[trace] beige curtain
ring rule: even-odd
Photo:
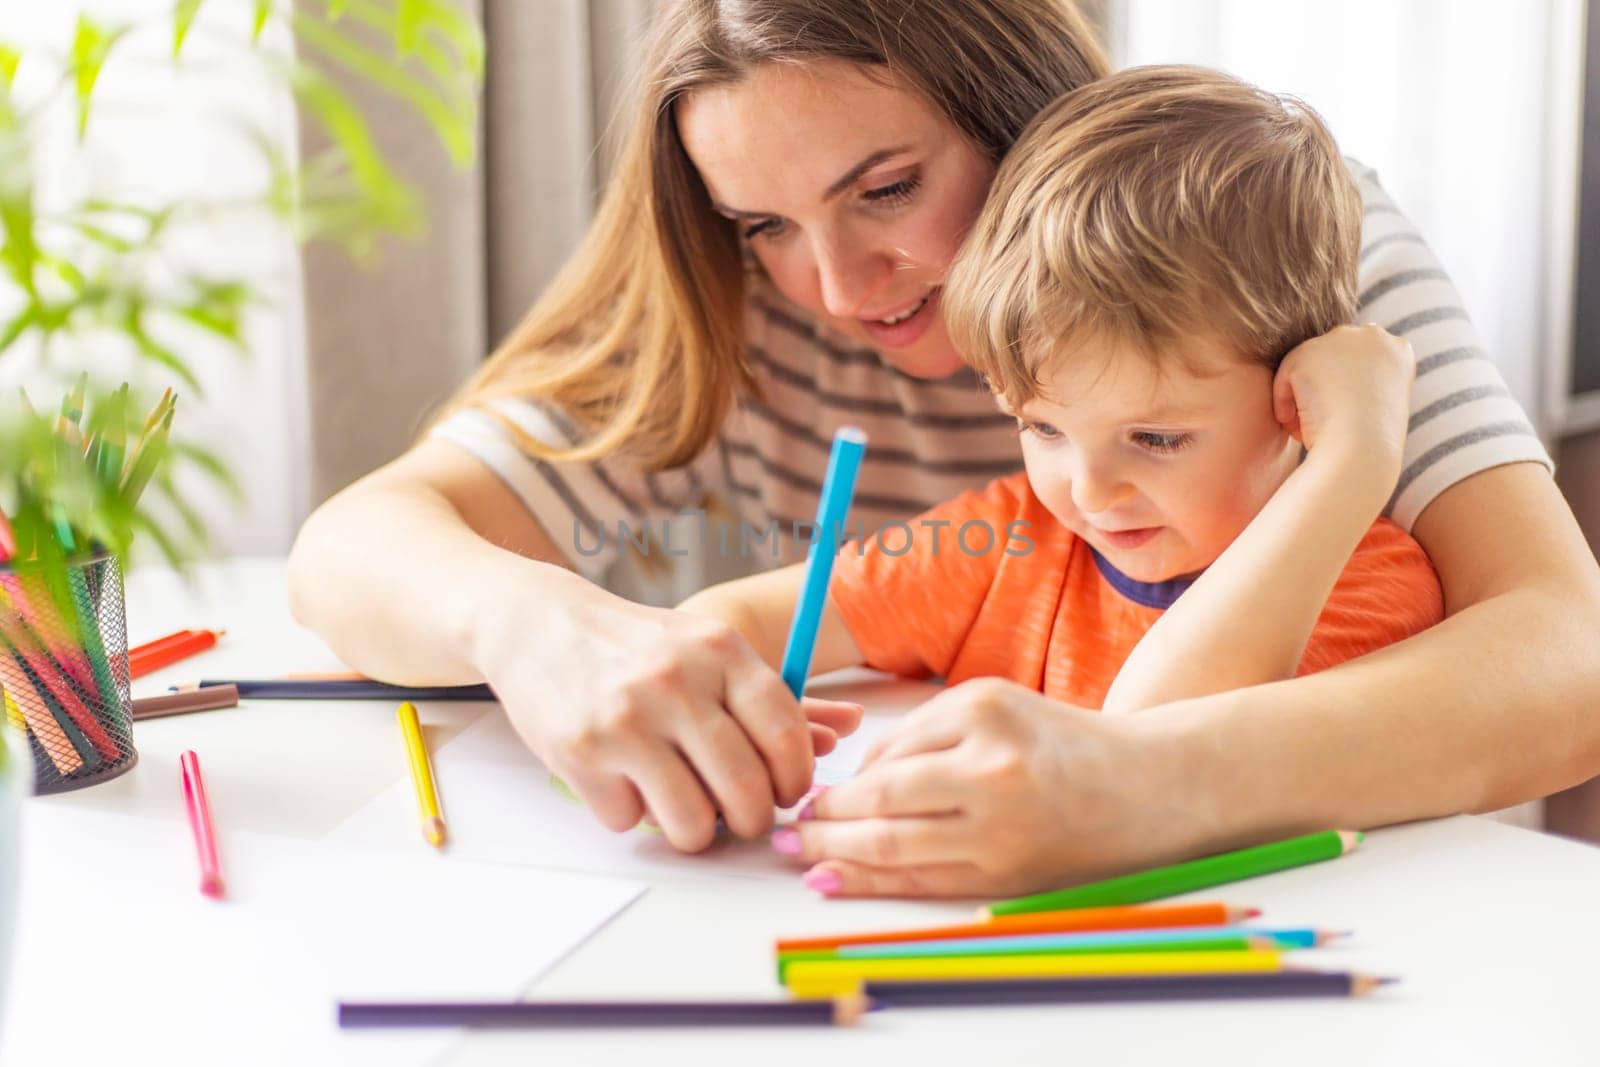
[[[428,229],[420,241],[387,243],[375,265],[359,266],[338,249],[313,246],[303,254],[312,505],[405,450],[427,418],[511,327],[573,249],[586,226],[615,148],[607,129],[650,9],[650,0],[468,0],[485,29],[487,65],[479,159],[471,170],[454,169],[421,120],[390,98],[358,83],[344,83],[370,118],[374,134],[427,204]],[[309,123],[301,123],[301,144],[308,147],[318,133]]]

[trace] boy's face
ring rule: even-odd
[[[1132,347],[1101,342],[1079,346],[1043,379],[1044,397],[1027,401],[1018,412],[1026,469],[1035,493],[1056,518],[1132,579],[1152,583],[1195,573],[1212,563],[1241,532],[1296,465],[1300,448],[1274,418],[1271,399],[1272,370],[1250,361],[1216,338],[1197,336],[1182,341],[1184,359],[1161,359],[1162,367]]]

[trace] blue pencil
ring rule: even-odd
[[[1240,937],[1269,938],[1283,948],[1314,948],[1330,935],[1310,928],[1256,928],[1241,926],[1200,927],[1097,931],[1061,934],[1037,934],[841,946],[835,950],[838,958],[911,958],[957,954],[999,954],[1108,945],[1138,944],[1151,946],[1153,952],[1166,944]]]
[[[854,427],[840,427],[834,435],[830,457],[819,500],[815,536],[808,551],[804,581],[789,634],[781,670],[783,679],[797,699],[801,696],[809,670],[838,542],[853,497],[856,480],[867,439],[863,431]]]

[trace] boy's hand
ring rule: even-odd
[[[1375,325],[1342,326],[1302,344],[1289,353],[1278,370],[1273,387],[1274,413],[1280,423],[1311,452],[1329,446],[1359,462],[1364,470],[1380,477],[1391,491],[1398,474],[1409,416],[1410,387],[1415,374],[1415,360],[1410,344]]]

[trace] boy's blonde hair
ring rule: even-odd
[[[1151,356],[1189,333],[1218,335],[1253,359],[1273,368],[1295,345],[1352,319],[1362,214],[1359,195],[1326,126],[1310,108],[1201,67],[1164,66],[1129,69],[1070,92],[1043,110],[1022,134],[1000,168],[985,207],[951,269],[944,300],[947,327],[957,349],[1013,408],[1041,393],[1041,374],[1085,339],[1130,343]]]

